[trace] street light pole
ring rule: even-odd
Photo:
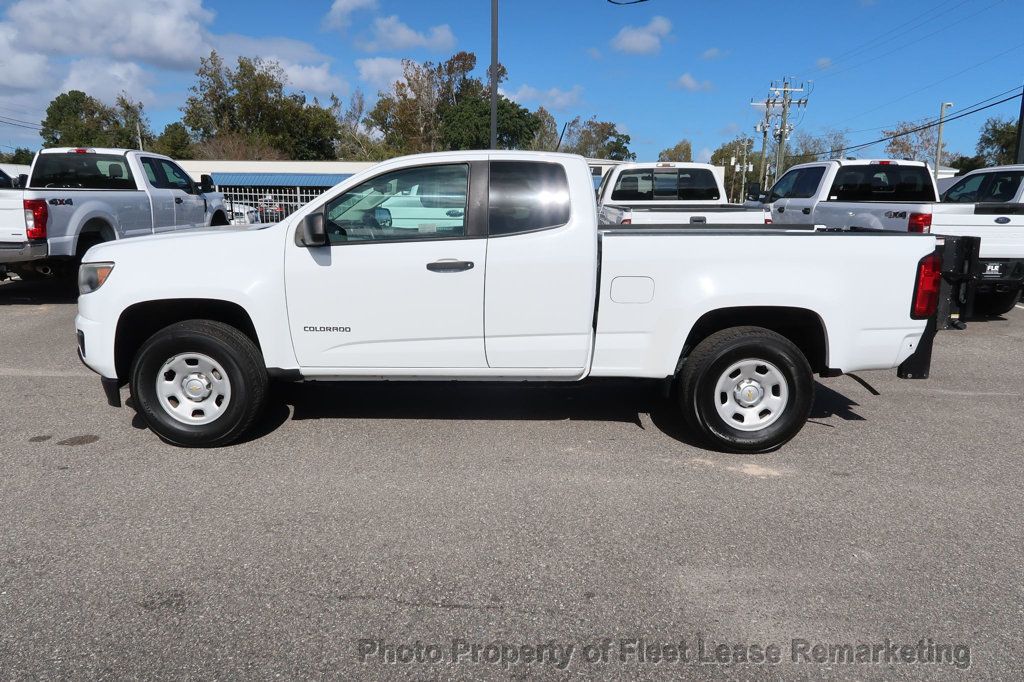
[[[937,182],[939,178],[939,171],[941,163],[942,147],[942,137],[944,117],[946,109],[953,106],[953,102],[943,102],[940,106],[940,110],[938,122],[937,142],[936,147],[934,177]]]
[[[491,91],[490,112],[490,149],[497,149],[497,130],[498,84],[497,80],[498,74],[498,0],[492,0],[491,5],[491,51],[490,84]]]

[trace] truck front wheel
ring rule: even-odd
[[[222,323],[208,320],[189,320],[171,325],[155,333],[139,349],[132,364],[130,385],[138,411],[151,429],[166,441],[176,445],[192,447],[212,447],[226,445],[236,440],[248,430],[262,409],[266,398],[268,377],[260,351],[252,341],[238,329]]]
[[[714,449],[744,453],[766,452],[779,447],[798,433],[808,419],[813,402],[814,386],[813,374],[805,356],[795,344],[779,334],[760,327],[735,327],[714,333],[697,345],[688,357],[678,378],[678,400],[685,419],[692,431]]]

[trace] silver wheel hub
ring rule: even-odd
[[[760,359],[750,358],[733,363],[721,374],[716,384],[714,400],[719,415],[726,424],[735,429],[749,432],[762,430],[775,423],[785,411],[789,401],[788,384],[782,372],[776,365]]]
[[[157,398],[162,409],[170,416],[179,422],[189,425],[202,425],[211,423],[220,417],[229,405],[231,397],[231,383],[222,365],[211,357],[198,353],[182,353],[169,359],[164,363],[156,377],[155,385]]]

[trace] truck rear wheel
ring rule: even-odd
[[[1011,312],[1021,297],[1021,290],[1006,292],[993,292],[975,295],[974,306],[973,310],[976,314],[984,316],[999,316]]]
[[[246,433],[262,409],[266,398],[268,377],[260,351],[252,341],[238,329],[222,323],[206,320],[191,320],[177,323],[158,331],[141,346],[134,359],[131,371],[131,391],[139,412],[151,429],[166,441],[176,445],[192,447],[215,447],[229,444]]]
[[[692,431],[713,448],[730,452],[751,453],[770,451],[784,444],[798,433],[808,419],[813,402],[814,384],[812,370],[800,349],[782,335],[760,327],[735,327],[712,334],[701,342],[688,357],[678,378],[678,400],[685,419]]]

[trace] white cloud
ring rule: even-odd
[[[331,29],[343,29],[348,26],[351,20],[351,15],[358,10],[373,9],[377,8],[377,0],[334,0],[331,7],[323,21],[323,27]]]
[[[405,50],[417,48],[423,48],[434,51],[449,51],[456,45],[455,37],[449,25],[443,24],[429,28],[427,32],[419,32],[402,22],[396,14],[386,17],[379,17],[373,22],[372,37],[368,40],[357,41],[357,46],[366,51],[372,52]]]
[[[38,88],[50,78],[50,67],[47,57],[43,54],[24,51],[14,28],[0,23],[0,55],[3,55],[3,66],[0,70],[0,87],[21,90],[34,90]]]
[[[712,47],[701,53],[701,59],[708,61],[726,57],[731,53],[727,50],[723,50],[717,47]]]
[[[691,92],[712,90],[713,84],[709,80],[699,81],[688,72],[681,75],[678,79],[676,83],[678,87]]]
[[[116,62],[100,58],[87,58],[72,62],[67,75],[60,87],[60,91],[80,90],[104,102],[111,103],[123,92],[132,99],[148,104],[153,102],[154,94],[148,87],[154,77],[135,62]]]
[[[817,68],[822,70],[826,69],[831,68],[832,64],[832,60],[827,57],[820,57],[816,62]]]
[[[20,0],[9,7],[6,18],[17,32],[20,49],[77,56],[92,56],[121,61],[132,60],[167,68],[192,68],[209,45],[205,28],[213,21],[214,14],[203,7],[202,0],[177,0],[170,2],[139,0],[128,2],[121,0],[92,0],[85,2],[70,0]]]
[[[612,40],[612,46],[619,51],[636,54],[650,54],[658,52],[661,48],[662,39],[669,37],[672,25],[668,19],[656,15],[646,26],[639,27],[629,26],[624,26]]]
[[[583,91],[582,86],[576,85],[569,89],[565,90],[555,87],[543,90],[524,84],[514,91],[503,94],[511,100],[521,104],[531,102],[536,102],[549,109],[563,110],[576,105],[580,102]]]
[[[359,74],[359,78],[379,90],[388,89],[394,82],[404,80],[404,68],[402,60],[393,58],[377,57],[373,58],[359,59],[355,62]]]
[[[713,152],[710,148],[704,147],[697,152],[696,158],[696,162],[701,163],[709,163],[711,159]]]
[[[281,66],[287,76],[290,87],[318,94],[335,93],[345,95],[348,91],[348,84],[342,78],[331,72],[330,65],[330,58],[307,42],[281,37],[258,38],[237,34],[225,34],[211,38],[216,43],[219,54],[229,63],[234,62],[238,56],[259,57],[263,59],[277,61]]]

